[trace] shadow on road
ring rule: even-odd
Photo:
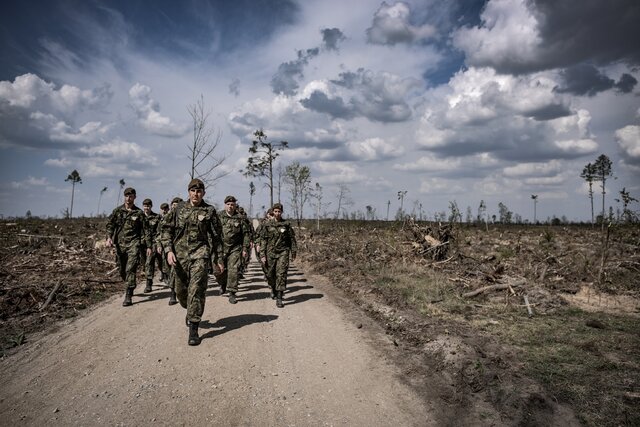
[[[209,329],[213,329],[200,336],[203,339],[212,338],[223,334],[224,333],[246,326],[257,323],[269,322],[277,319],[279,317],[275,315],[247,314],[232,316],[220,319],[213,324],[206,320],[200,322],[200,328],[205,330]]]
[[[287,296],[283,301],[285,305],[288,305],[300,303],[310,300],[323,298],[325,296],[322,294],[301,294],[299,295]]]

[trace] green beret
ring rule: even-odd
[[[152,200],[148,198],[146,198],[142,203],[143,206],[152,206],[153,204],[152,205]]]
[[[272,208],[274,210],[278,209],[279,210],[282,212],[283,210],[283,205],[280,203],[275,203]]]
[[[164,209],[168,209],[169,207],[170,206],[166,203],[162,203],[160,206],[160,208],[164,210]]]
[[[236,198],[234,196],[230,195],[229,195],[225,197],[224,202],[225,204],[229,202],[237,202]]]
[[[134,188],[128,187],[124,190],[124,194],[125,196],[130,195],[136,195],[136,190]]]
[[[179,197],[176,197],[172,199],[171,204],[179,203],[183,202],[183,199]]]
[[[201,180],[197,178],[195,178],[190,181],[188,186],[188,190],[195,189],[200,189],[204,190],[205,189],[204,182]]]

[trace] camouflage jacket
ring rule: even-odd
[[[283,220],[281,221],[269,220],[263,222],[259,228],[260,232],[257,241],[260,246],[260,252],[270,257],[277,257],[281,255],[290,253],[295,256],[297,249],[297,244],[294,230],[290,222]]]
[[[160,223],[161,217],[160,215],[156,213],[151,211],[146,218],[148,225],[149,231],[151,238],[151,247],[156,247],[156,242],[155,242]]]
[[[134,244],[140,245],[145,244],[151,247],[151,237],[147,220],[142,210],[134,205],[131,210],[127,210],[123,204],[113,210],[108,220],[106,229],[108,237],[111,238],[115,245],[121,247],[128,247]]]
[[[246,219],[238,213],[230,216],[224,210],[219,214],[219,218],[222,228],[222,233],[223,251],[225,255],[234,251],[239,250],[249,251],[250,245],[250,231]]]
[[[192,206],[189,200],[181,203],[169,212],[162,221],[162,236],[161,241],[165,254],[173,252],[178,259],[193,259],[210,258],[212,262],[217,263],[218,255],[221,251],[221,239],[222,231],[217,213],[214,207],[203,201],[199,206]]]

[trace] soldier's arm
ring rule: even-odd
[[[210,228],[211,238],[211,260],[214,265],[218,265],[218,258],[222,251],[222,226],[218,215],[215,209],[212,209],[211,219],[210,223],[211,229]]]
[[[175,253],[175,249],[173,243],[175,231],[176,214],[176,210],[174,208],[166,215],[164,220],[161,225],[161,238],[160,240],[164,250],[165,254],[167,254],[170,252]]]
[[[117,208],[113,210],[108,219],[106,227],[107,237],[106,236],[107,245],[109,246],[113,245],[113,240],[115,232],[116,227],[117,213]]]

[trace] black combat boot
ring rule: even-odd
[[[132,301],[133,289],[127,288],[126,291],[125,298],[122,304],[124,308],[125,307],[130,306],[132,305]]]
[[[276,305],[278,308],[282,308],[284,307],[283,300],[283,291],[277,291],[276,294]]]
[[[146,281],[146,286],[144,290],[144,293],[148,293],[152,292],[152,284],[153,280],[152,278],[148,278]]]
[[[201,339],[198,334],[198,332],[199,322],[190,322],[189,325],[189,334],[188,345],[192,346],[196,346],[200,344],[201,340]]]
[[[276,298],[276,292],[273,287],[270,287],[270,296],[272,300],[275,300]]]
[[[230,292],[229,295],[229,303],[234,304],[238,303],[236,297],[235,292]]]
[[[170,299],[168,303],[168,305],[173,305],[177,304],[176,294],[175,289],[171,289],[171,294]]]

